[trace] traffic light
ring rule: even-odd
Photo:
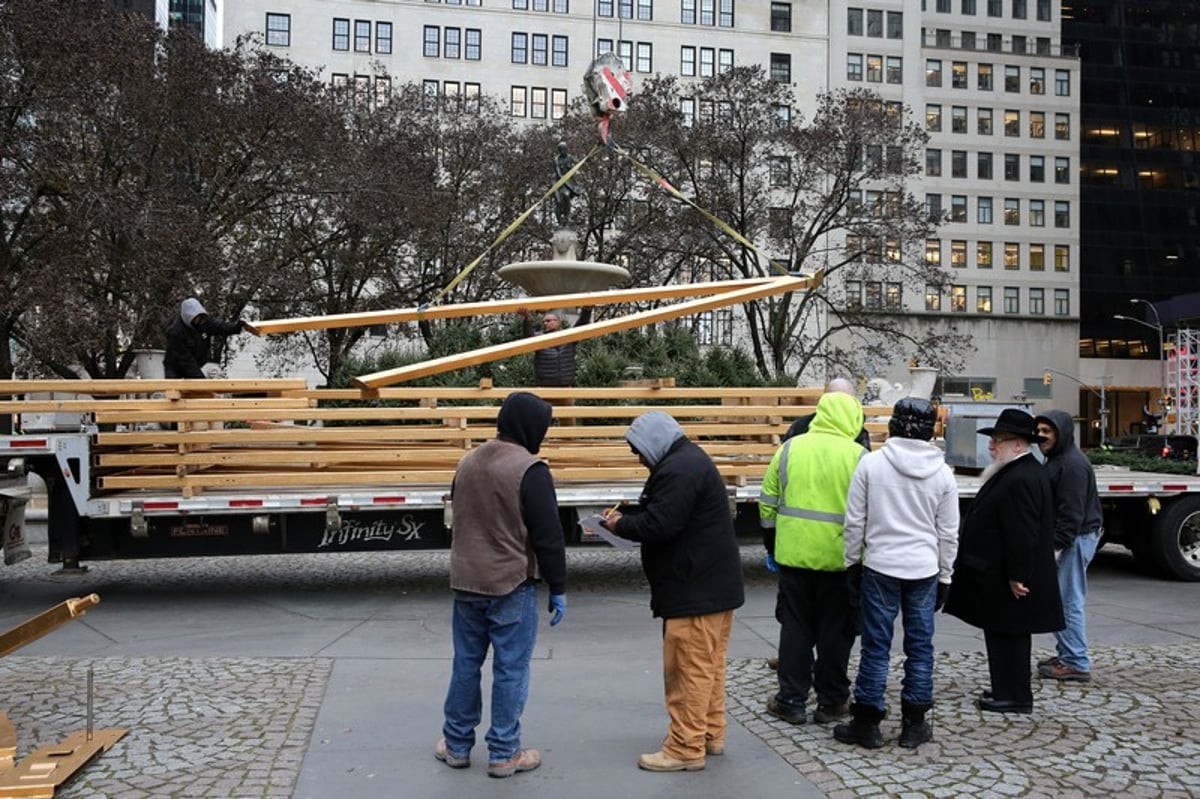
[[[1052,385],[1052,375],[1050,371],[1044,371],[1042,381],[1044,386],[1048,386]]]

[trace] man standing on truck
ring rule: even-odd
[[[576,361],[576,341],[536,350],[533,354],[535,379],[535,384],[542,387],[573,387],[576,383],[577,368]],[[557,332],[563,328],[560,317],[555,312],[546,312],[541,319],[541,334]],[[522,308],[519,312],[523,322],[523,333],[527,338],[536,335],[530,312]],[[577,321],[576,326],[588,325],[591,321],[593,307],[585,306]]]
[[[649,473],[637,509],[607,511],[602,524],[620,537],[641,542],[641,563],[650,586],[652,615],[663,619],[663,678],[669,721],[668,733],[658,751],[639,755],[638,768],[656,772],[696,771],[705,768],[707,755],[724,755],[727,724],[725,712],[726,655],[735,610],[745,602],[742,568],[726,486],[710,456],[687,437],[674,418],[662,411],[649,411],[636,418],[624,436]]]
[[[540,752],[521,747],[521,718],[528,694],[531,660],[537,633],[537,581],[544,578],[550,590],[551,627],[560,623],[565,612],[566,550],[553,480],[547,464],[536,457],[551,421],[551,405],[532,393],[516,391],[505,399],[498,414],[497,437],[472,450],[459,461],[451,491],[453,512],[450,575],[454,598],[452,626],[454,651],[452,674],[444,705],[443,737],[435,746],[435,757],[453,769],[468,768],[482,709],[481,668],[490,646],[493,659],[491,725],[486,735],[489,754],[488,776],[502,778],[540,767]]]
[[[166,329],[166,346],[164,358],[164,374],[167,379],[185,378],[192,379],[204,379],[203,366],[211,360],[211,340],[213,336],[227,337],[249,329],[243,320],[227,321],[212,319],[198,299],[190,297],[182,301],[179,315],[173,319]]]
[[[863,426],[863,409],[857,398],[838,392],[824,394],[818,402],[816,415],[807,433],[787,440],[778,448],[764,477],[759,502],[760,523],[769,561],[777,564],[779,585],[775,616],[781,625],[778,670],[778,692],[767,701],[767,712],[794,725],[807,722],[806,703],[810,688],[816,692],[817,706],[813,721],[826,724],[847,714],[850,686],[847,672],[855,625],[845,575],[843,529],[846,500],[851,478],[865,450],[854,440]]]
[[[1103,518],[1094,469],[1088,459],[1075,444],[1073,420],[1066,411],[1051,410],[1036,417],[1037,431],[1043,438],[1040,447],[1046,459],[1045,466],[1053,490],[1055,505],[1055,545],[1058,581],[1066,627],[1055,634],[1057,655],[1038,662],[1038,673],[1041,678],[1078,682],[1090,682],[1091,668],[1087,644],[1085,608],[1087,585],[1087,569],[1097,550],[1102,531]]]

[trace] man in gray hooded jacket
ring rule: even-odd
[[[1058,655],[1038,662],[1038,673],[1041,678],[1079,682],[1090,682],[1091,666],[1087,648],[1085,606],[1087,585],[1086,571],[1099,545],[1103,519],[1094,470],[1089,460],[1075,444],[1073,420],[1066,411],[1051,410],[1036,417],[1037,433],[1043,437],[1040,448],[1046,459],[1045,466],[1051,483],[1055,505],[1055,546],[1058,580],[1066,627],[1055,634]]]
[[[745,602],[740,556],[724,482],[709,455],[687,437],[675,419],[663,411],[650,411],[636,418],[624,437],[650,472],[637,507],[607,513],[604,524],[618,536],[640,542],[643,568],[650,586],[652,614],[663,619],[663,670],[666,705],[671,722],[660,751],[640,755],[638,766],[645,770],[663,772],[703,770],[706,756],[724,754],[726,726],[725,707],[726,654],[735,609]]]
[[[248,329],[244,320],[226,321],[212,319],[198,299],[191,297],[182,301],[179,314],[166,329],[166,348],[164,356],[164,373],[166,378],[173,379],[179,378],[204,379],[203,366],[211,360],[211,340],[213,336],[227,337]]]

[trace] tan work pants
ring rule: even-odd
[[[669,732],[663,746],[664,753],[676,759],[692,760],[705,758],[705,741],[724,743],[726,731],[725,703],[726,655],[734,614],[731,610],[707,615],[665,619],[664,623],[663,664],[666,708],[670,718]]]

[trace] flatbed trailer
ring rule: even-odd
[[[355,394],[308,391],[293,387],[275,392],[304,400],[287,407],[257,404],[254,411],[273,417],[238,429],[212,429],[224,418],[249,412],[233,400],[202,405],[168,390],[138,411],[155,429],[105,430],[109,418],[134,419],[125,406],[90,400],[27,400],[29,408],[80,414],[76,430],[0,434],[0,494],[21,498],[29,472],[39,475],[47,487],[48,560],[68,568],[104,559],[448,548],[449,544],[448,491],[453,465],[464,450],[494,435],[494,411],[509,389],[456,390],[482,401],[473,405],[425,404],[438,423],[406,427],[306,427],[296,421],[318,417],[323,398],[342,400]],[[714,457],[725,475],[738,534],[751,541],[758,538],[757,502],[763,469],[792,419],[811,410],[819,390],[727,389],[721,404],[693,404],[704,392],[651,385],[622,390],[539,389],[554,402],[595,400],[593,405],[557,405],[546,452],[556,477],[561,517],[570,545],[595,543],[577,524],[585,516],[618,503],[636,503],[645,475],[619,437],[628,419],[656,400],[686,404],[664,405]],[[1104,542],[1127,546],[1140,562],[1173,579],[1200,581],[1200,478],[1100,467],[1096,474],[1104,511]],[[378,437],[368,452],[377,461],[348,467],[329,454],[329,431]],[[388,436],[422,435],[420,447],[432,447],[429,430],[447,431],[451,449],[389,447]],[[962,501],[969,504],[982,482],[977,476],[957,475]],[[229,476],[211,471],[234,456],[252,464]],[[414,398],[434,392],[456,400],[455,390],[395,391],[383,398]],[[282,472],[265,463],[283,459],[314,461]],[[887,423],[868,422],[877,441]],[[108,463],[140,463],[121,471]],[[206,397],[231,386],[212,385]],[[887,408],[868,408],[870,418]],[[97,391],[96,383],[75,389]],[[136,442],[122,449],[114,441]],[[411,407],[390,411],[403,416]],[[12,400],[3,409],[18,410]]]

